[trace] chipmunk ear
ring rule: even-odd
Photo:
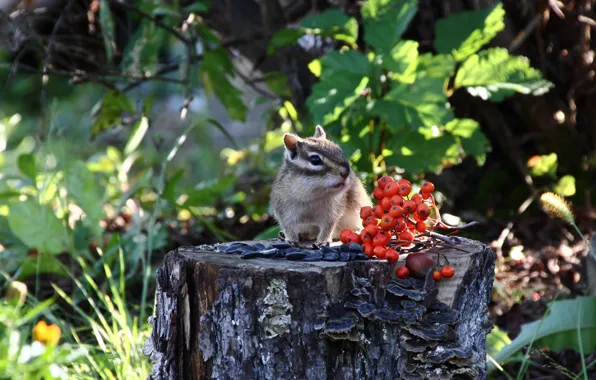
[[[325,139],[326,137],[326,133],[323,128],[319,125],[317,125],[315,129],[315,131],[313,137],[317,138],[321,138]]]
[[[298,150],[298,146],[301,141],[300,137],[296,135],[289,133],[285,133],[283,137],[286,150],[289,154],[292,159],[296,157]]]

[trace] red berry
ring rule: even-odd
[[[383,247],[386,245],[387,241],[386,237],[385,236],[381,234],[377,234],[373,239],[372,244],[376,247]]]
[[[435,187],[433,183],[427,181],[427,182],[424,183],[421,188],[423,194],[424,193],[429,194],[433,192],[435,189]]]
[[[379,227],[376,226],[376,224],[374,225],[368,225],[364,228],[363,232],[364,231],[373,237],[376,236],[379,231]]]
[[[374,246],[370,243],[366,243],[364,244],[363,245],[363,249],[364,253],[371,257],[373,256],[373,252]]]
[[[359,234],[352,232],[350,235],[350,242],[355,242],[353,243],[361,244],[362,242]]]
[[[362,242],[363,243],[372,243],[373,236],[372,236],[363,229],[360,234],[360,239]]]
[[[391,182],[386,185],[384,189],[384,193],[386,197],[392,197],[399,194],[400,192],[400,188],[397,183],[393,182]]]
[[[415,202],[411,200],[409,200],[405,202],[404,201],[403,208],[406,212],[406,213],[410,214],[414,213],[417,209],[417,206]]]
[[[382,229],[387,230],[391,229],[391,228],[395,227],[396,223],[395,219],[389,215],[387,214],[383,216],[379,225]]]
[[[382,176],[378,181],[378,187],[383,188],[389,183],[394,181],[393,180],[390,176],[389,176]]]
[[[393,249],[388,249],[384,252],[386,260],[390,263],[394,263],[395,262],[399,259],[399,255],[397,251]]]
[[[441,269],[440,273],[443,277],[448,278],[449,278],[453,277],[455,272],[454,268],[448,265],[446,265]]]
[[[340,236],[340,241],[345,244],[349,244],[350,238],[352,233],[353,232],[348,229],[345,229],[341,231]]]
[[[425,222],[423,221],[419,221],[416,225],[416,230],[421,233],[422,233],[426,232],[427,228],[427,226]]]
[[[417,206],[418,205],[421,204],[423,200],[422,195],[418,193],[412,195],[411,200],[415,202]]]
[[[367,217],[365,220],[364,219],[362,224],[364,228],[370,225],[375,226],[378,224],[377,218],[373,217],[375,216],[369,216],[371,217]]]
[[[411,242],[414,240],[414,234],[408,229],[407,229],[400,233],[400,240],[403,240]]]
[[[423,199],[425,200],[430,198],[430,193],[426,193],[422,192],[421,194]]]
[[[401,206],[395,205],[391,207],[391,208],[389,211],[389,215],[395,218],[402,216],[404,213],[404,211]]]
[[[442,277],[441,273],[437,270],[436,269],[433,273],[433,277],[435,281],[438,281],[442,279]]]
[[[384,215],[384,211],[381,205],[377,205],[372,208],[372,216],[376,218],[380,218]]]
[[[395,195],[390,198],[390,201],[392,206],[395,205],[402,206],[404,201],[403,197],[399,195]]]
[[[404,219],[405,218],[399,217],[397,219],[396,217],[396,222],[395,229],[397,232],[401,232],[405,230],[406,228],[406,223]]]
[[[372,207],[370,206],[365,206],[361,208],[360,214],[360,218],[363,220],[371,216],[372,216]]]
[[[411,184],[408,180],[404,179],[402,179],[398,181],[397,184],[399,188],[399,194],[403,196],[408,196],[411,191]]]
[[[397,267],[396,273],[397,277],[401,279],[404,279],[408,277],[409,275],[409,270],[406,266],[402,266],[398,268]]]
[[[391,203],[390,198],[386,197],[384,197],[381,201],[380,205],[382,206],[383,210],[388,211],[391,207]]]
[[[430,213],[430,209],[426,204],[422,203],[423,204],[419,204],[416,209],[416,212],[420,218],[420,219],[424,220],[429,217]]]
[[[377,201],[383,198],[384,196],[384,192],[383,188],[379,187],[378,187],[373,191],[373,195]]]
[[[375,246],[373,250],[373,254],[379,259],[384,259],[385,257],[385,248],[382,246]]]

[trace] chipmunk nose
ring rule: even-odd
[[[340,166],[340,173],[343,178],[347,178],[349,176],[350,172],[350,168],[349,163],[345,162]]]

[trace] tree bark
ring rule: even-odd
[[[429,271],[425,280],[399,280],[393,275],[395,267],[406,264],[403,256],[394,266],[383,260],[341,262],[313,261],[308,262],[261,258],[244,260],[237,255],[208,251],[201,247],[182,247],[168,254],[163,265],[157,272],[155,316],[150,319],[154,329],[144,348],[154,364],[150,379],[392,379],[486,378],[485,338],[491,327],[487,312],[493,283],[495,254],[488,246],[469,240],[460,238],[456,248],[440,248],[440,252],[456,270],[456,276],[435,283]]]

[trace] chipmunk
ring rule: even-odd
[[[321,126],[317,126],[313,137],[303,138],[287,132],[283,137],[285,152],[283,160],[271,190],[271,206],[274,217],[280,226],[286,241],[297,244],[302,240],[315,240],[317,244],[329,244],[333,238],[338,238],[342,229],[349,229],[357,232],[363,228],[359,215],[361,207],[373,205],[363,184],[349,165],[341,148],[327,138],[326,133]]]

